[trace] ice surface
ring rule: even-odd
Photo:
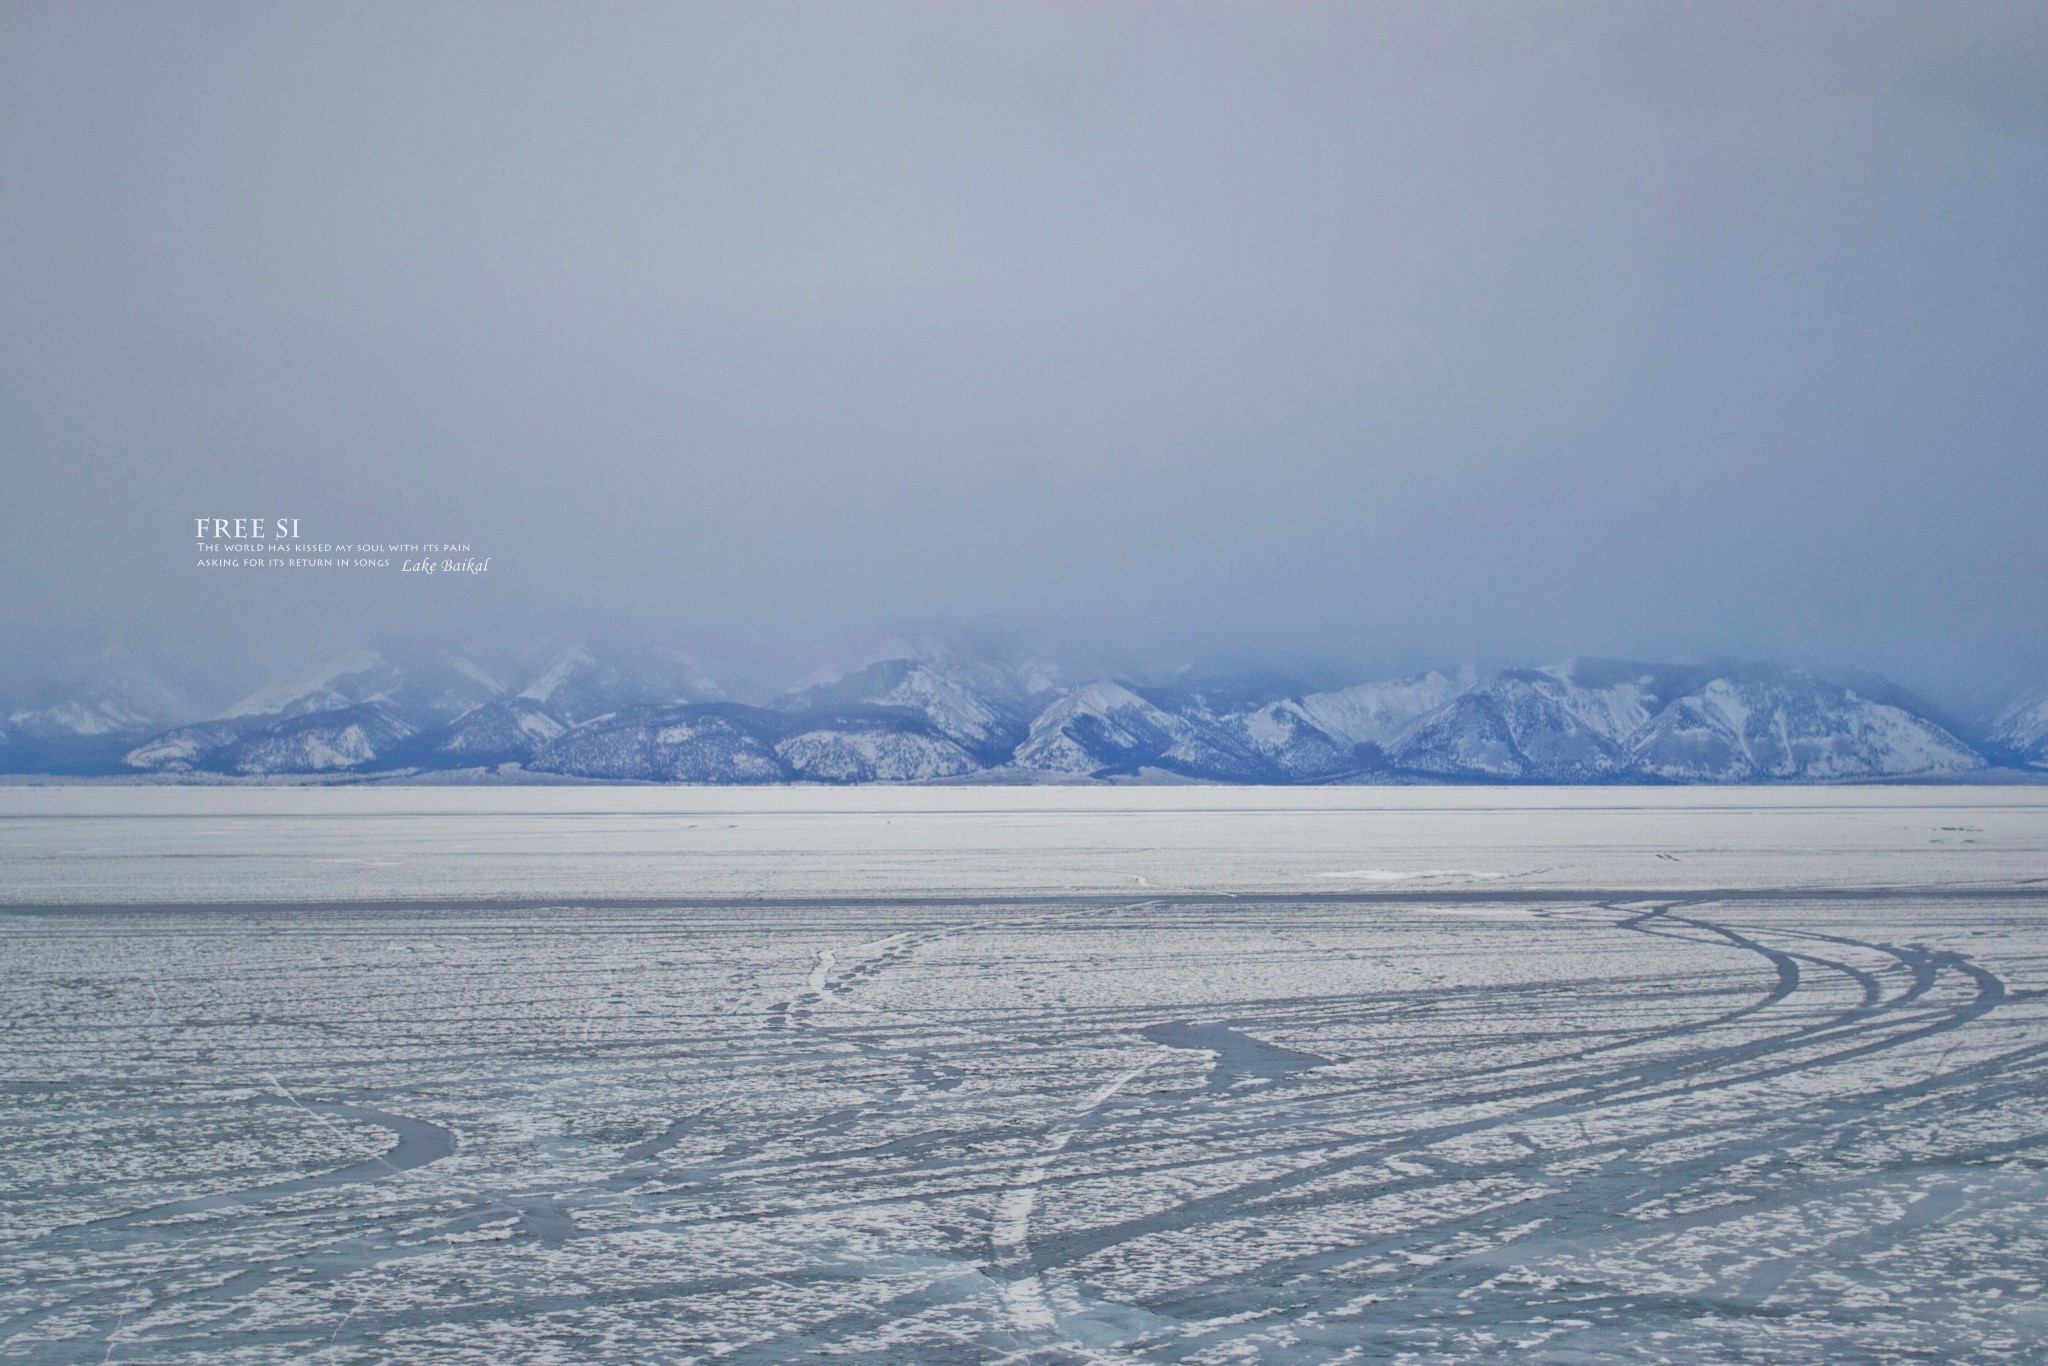
[[[1395,875],[1465,871],[1489,888],[1601,891],[2048,885],[2048,790],[2028,787],[1680,788],[863,788],[525,787],[521,788],[0,786],[0,903],[97,903],[571,899],[1098,894],[1147,887],[1163,893],[1331,892],[1331,877],[1368,869]]]
[[[555,790],[0,789],[0,1008],[0,1359],[48,1362],[789,1362],[1878,1361],[2039,1359],[2048,1348],[2048,796],[2031,790]]]

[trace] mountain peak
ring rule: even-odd
[[[246,696],[223,714],[229,718],[284,714],[350,704],[366,699],[370,685],[384,677],[389,667],[379,651],[360,647],[332,658],[306,674],[263,688]]]
[[[576,642],[558,651],[541,670],[517,695],[528,700],[545,703],[579,671],[596,667],[596,661],[588,647]]]

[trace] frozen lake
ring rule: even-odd
[[[784,1361],[822,1355],[881,1362],[1788,1361],[2040,1360],[2048,1348],[2048,799],[2041,789],[240,789],[1,787],[0,1361]]]

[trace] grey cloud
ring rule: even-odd
[[[1482,656],[1758,654],[1859,662],[1944,687],[2032,658],[2048,582],[2041,384],[2048,299],[2048,26],[2036,6],[1762,6],[650,6],[13,6],[0,21],[0,435],[10,472],[0,559],[11,621],[306,651],[381,630],[546,630],[593,621],[670,633],[767,664],[803,666],[933,620],[989,625],[1146,656],[1242,647],[1390,662]],[[389,579],[212,578],[186,569],[189,515],[288,507],[333,537],[462,536],[494,553],[489,580],[424,595]]]

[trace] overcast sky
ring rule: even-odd
[[[604,623],[653,630],[752,662],[805,670],[894,633],[953,622],[1150,662],[1207,650],[1343,659],[1364,667],[1599,654],[1859,662],[1943,690],[2041,656],[2048,580],[2048,14],[2040,4],[962,5],[36,4],[0,10],[0,570],[9,630],[25,641],[68,629],[301,655],[386,630],[546,632]],[[296,514],[309,538],[469,540],[493,565],[474,581],[197,570],[192,517]]]

